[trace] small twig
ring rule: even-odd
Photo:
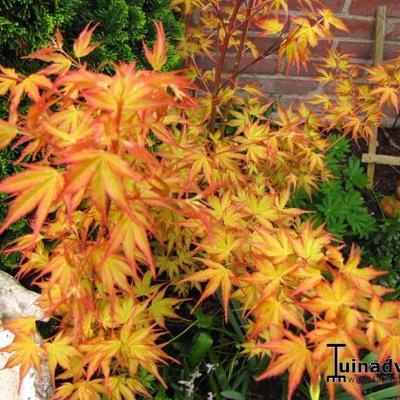
[[[216,112],[216,102],[222,75],[223,64],[224,64],[226,54],[229,44],[230,38],[233,32],[233,28],[239,11],[242,4],[243,0],[236,0],[235,6],[231,16],[229,22],[225,35],[221,50],[219,56],[216,67],[216,71],[214,92],[213,101],[210,118],[210,122],[209,127],[211,132],[214,132],[215,128]]]
[[[383,128],[381,128],[385,136],[388,141],[390,146],[394,147],[395,149],[400,150],[400,145],[397,144],[390,136],[390,135],[385,128],[381,127]]]
[[[244,52],[246,39],[247,38],[250,24],[250,20],[249,16],[254,6],[254,0],[250,0],[247,6],[245,19],[246,23],[243,28],[241,35],[239,47],[237,52],[232,74],[233,78],[238,76],[238,72],[240,68],[240,64],[242,60]],[[226,105],[224,114],[223,119],[223,124],[221,130],[221,134],[224,135],[226,120],[227,120],[229,111],[232,101],[230,100]],[[235,84],[236,78],[230,79],[230,85],[233,90]]]
[[[259,56],[237,71],[230,76],[221,86],[218,91],[218,92],[221,90],[232,81],[234,81],[238,75],[239,75],[258,62],[272,54],[278,49],[282,42],[281,38],[278,38],[276,42],[275,42],[266,50]]]

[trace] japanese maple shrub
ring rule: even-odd
[[[301,222],[302,210],[287,207],[292,188],[303,188],[309,192],[328,175],[323,155],[329,145],[320,132],[326,124],[326,115],[316,116],[305,105],[286,110],[279,106],[276,121],[266,114],[271,105],[249,86],[245,87],[243,96],[236,96],[238,70],[225,82],[219,57],[216,70],[198,75],[194,50],[207,44],[206,38],[194,36],[185,42],[189,75],[161,72],[166,59],[166,45],[162,26],[157,24],[158,37],[152,49],[145,47],[146,56],[154,71],[137,70],[135,64],[116,64],[113,76],[91,71],[81,60],[97,46],[91,43],[92,28],[86,27],[73,46],[74,58],[64,51],[60,32],[52,45],[30,56],[48,63],[47,67],[28,77],[3,67],[0,84],[10,95],[9,117],[0,124],[0,141],[3,147],[14,141],[26,147],[21,157],[30,155],[32,162],[22,165],[25,169],[0,183],[0,190],[14,197],[1,231],[24,215],[31,219],[32,232],[18,239],[11,250],[23,253],[20,275],[31,274],[41,289],[40,305],[58,322],[57,334],[40,345],[34,342],[35,322],[33,318],[12,320],[4,325],[15,333],[15,340],[4,351],[13,352],[6,367],[20,364],[21,379],[32,365],[40,370],[42,360],[47,359],[56,385],[55,399],[131,399],[145,394],[142,369],[162,380],[156,365],[172,361],[163,350],[162,338],[166,318],[178,318],[176,307],[194,285],[200,292],[197,305],[220,289],[226,315],[230,299],[240,301],[248,334],[244,349],[249,355],[267,355],[272,360],[260,380],[289,371],[289,399],[303,376],[310,381],[311,396],[318,398],[320,378],[330,373],[334,365],[332,352],[325,343],[346,343],[341,359],[358,358],[362,349],[377,351],[381,362],[390,356],[399,362],[400,324],[397,302],[385,302],[382,297],[391,290],[374,284],[373,279],[383,273],[371,267],[359,267],[360,255],[354,251],[346,261],[323,227],[313,228],[310,222]],[[220,2],[180,1],[189,13],[192,6],[201,6],[200,20],[206,25],[202,32],[222,40],[217,56],[224,58],[229,45],[244,53],[250,21],[256,21],[266,35],[283,31],[287,8],[285,1],[236,1],[229,15],[223,14]],[[310,10],[309,17],[300,18],[279,37],[279,56],[289,64],[304,62],[318,39],[331,37],[330,26],[344,27],[328,10]],[[361,390],[355,381],[341,383],[355,398],[362,398]],[[210,88],[194,99],[187,92],[196,90],[191,78]],[[22,99],[31,102],[27,114],[20,111]],[[326,384],[332,399],[335,393],[335,383]],[[379,113],[391,96],[378,103]]]

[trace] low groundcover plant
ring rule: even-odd
[[[390,290],[372,282],[384,272],[359,265],[361,255],[354,250],[346,260],[322,226],[315,229],[310,221],[301,222],[302,210],[287,207],[292,190],[303,188],[309,192],[328,175],[323,155],[329,144],[318,131],[337,120],[326,114],[318,117],[304,106],[286,110],[278,106],[277,120],[263,114],[269,107],[257,96],[232,97],[236,87],[229,86],[228,97],[215,96],[222,75],[214,81],[214,91],[193,98],[197,86],[183,73],[161,72],[166,59],[166,46],[162,25],[157,24],[158,36],[153,48],[144,48],[153,71],[137,70],[135,64],[117,63],[111,76],[91,70],[80,60],[97,47],[91,41],[93,27],[87,26],[73,45],[74,58],[63,50],[63,39],[59,32],[52,45],[30,56],[49,64],[37,73],[25,77],[10,68],[2,68],[0,88],[10,94],[9,118],[0,122],[0,141],[3,148],[12,142],[23,147],[24,170],[1,182],[0,189],[13,197],[2,231],[22,217],[31,215],[31,232],[17,239],[10,250],[23,253],[19,275],[31,274],[41,289],[40,306],[58,323],[56,335],[39,344],[34,339],[36,328],[34,318],[12,319],[3,325],[16,334],[14,342],[2,350],[12,353],[6,367],[20,365],[21,380],[32,366],[40,371],[42,360],[47,359],[59,399],[129,399],[148,395],[139,371],[144,370],[161,380],[157,365],[174,361],[162,349],[167,318],[178,318],[177,307],[194,287],[200,291],[196,306],[219,289],[226,315],[231,298],[239,302],[246,323],[247,337],[243,347],[250,356],[270,356],[269,367],[257,379],[263,379],[289,372],[289,399],[304,376],[310,381],[310,396],[318,398],[320,382],[334,371],[333,354],[327,343],[346,343],[340,360],[359,359],[361,350],[376,351],[381,362],[390,357],[399,363],[400,327],[399,302],[382,300]],[[309,45],[320,37],[330,37],[330,24],[341,25],[326,9],[315,19],[303,19],[287,35],[285,55],[289,64],[307,58]],[[236,2],[236,17],[242,4],[244,17],[224,25],[226,35],[233,26],[246,26],[245,15],[255,16],[263,2]],[[259,26],[274,34],[284,27],[261,16]],[[359,384],[349,381],[340,383],[355,398],[363,398]],[[381,116],[381,107],[394,99],[385,95],[379,104],[382,91],[376,91],[378,107],[373,113]],[[367,134],[369,119],[360,129],[349,128],[353,134]],[[332,399],[335,395],[335,383],[329,382],[326,386]],[[275,13],[284,2],[271,2],[270,12]],[[21,111],[21,103],[29,101],[28,112]],[[291,40],[301,50],[294,54]]]

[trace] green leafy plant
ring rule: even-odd
[[[359,237],[364,238],[370,233],[374,231],[376,226],[375,220],[368,210],[363,197],[362,191],[366,190],[368,181],[363,167],[359,159],[351,155],[351,150],[349,141],[344,138],[340,138],[334,134],[330,138],[332,145],[326,156],[327,162],[327,166],[332,176],[331,180],[320,185],[319,189],[314,191],[311,199],[304,190],[297,193],[293,201],[297,207],[314,212],[306,215],[306,218],[313,218],[317,226],[326,223],[327,230],[332,233],[341,238],[348,238]]]
[[[365,240],[359,242],[360,247],[362,248],[363,260],[366,265],[373,265],[380,269],[388,271],[387,274],[377,279],[380,284],[396,289],[395,291],[387,296],[394,298],[400,298],[400,219],[395,219],[385,218],[377,222],[378,228],[373,234],[368,236]]]
[[[187,321],[172,321],[168,324],[174,336],[166,347],[167,352],[178,360],[180,364],[171,364],[161,368],[160,373],[165,381],[169,383],[167,390],[160,383],[153,379],[149,386],[149,390],[156,400],[185,400],[189,399],[198,400],[210,399],[221,400],[227,399],[240,400],[251,398],[253,390],[254,377],[262,372],[266,367],[268,363],[266,358],[256,357],[249,359],[241,347],[245,340],[245,331],[241,326],[243,321],[240,315],[236,310],[229,308],[229,322],[225,324],[223,315],[218,306],[210,301],[195,310],[194,317]],[[192,306],[185,303],[184,309],[189,313]],[[237,303],[233,300],[232,305],[238,307]]]

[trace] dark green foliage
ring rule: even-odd
[[[101,23],[94,34],[94,39],[103,43],[88,58],[92,63],[99,64],[108,61],[131,60],[136,59],[140,67],[145,64],[142,46],[142,39],[151,42],[155,34],[153,20],[162,21],[169,41],[169,60],[166,68],[172,69],[179,65],[179,58],[173,45],[175,40],[183,34],[183,26],[179,21],[179,17],[174,14],[170,6],[170,0],[49,0],[40,1],[30,0],[0,0],[0,63],[6,66],[11,66],[22,72],[29,72],[37,68],[37,64],[21,61],[21,57],[50,43],[50,39],[58,25],[63,34],[66,42],[70,46],[74,40],[89,21]]]
[[[377,279],[376,282],[385,286],[391,287],[395,289],[394,293],[388,296],[392,298],[400,298],[400,219],[394,219],[386,218],[377,222],[378,228],[374,234],[369,236],[366,240],[361,241],[358,243],[362,249],[363,265],[373,265],[375,268],[387,271],[387,275]]]
[[[19,256],[17,253],[7,254],[2,251],[6,245],[10,243],[11,241],[28,232],[29,228],[26,219],[24,218],[11,225],[9,229],[0,236],[0,269],[9,269],[16,266],[19,261]],[[19,155],[18,151],[13,151],[9,149],[0,152],[0,181],[18,171],[19,167],[15,165],[15,160]],[[6,199],[8,195],[4,193],[0,193],[0,222],[2,222],[6,215],[8,208]]]
[[[169,328],[173,338],[165,350],[171,355],[179,360],[180,364],[171,364],[160,369],[161,374],[168,385],[168,389],[164,389],[160,383],[153,378],[148,383],[148,389],[156,400],[204,400],[209,398],[208,393],[213,393],[216,400],[233,399],[252,399],[255,392],[254,377],[266,369],[268,361],[265,357],[248,359],[243,353],[243,349],[239,344],[243,342],[245,333],[242,327],[243,321],[239,312],[235,311],[238,306],[234,301],[229,309],[229,319],[226,325],[224,321],[224,317],[218,307],[211,300],[196,309],[193,317],[189,313],[193,308],[193,304],[185,303],[180,313],[188,312],[188,321],[170,321]],[[278,384],[273,393],[280,392],[282,388]],[[191,382],[193,382],[193,393],[191,393]]]
[[[366,175],[359,159],[351,155],[350,143],[345,139],[338,140],[337,135],[330,138],[334,144],[327,154],[327,165],[334,178],[328,182],[321,185],[319,190],[315,190],[310,200],[305,192],[298,193],[293,200],[293,204],[297,207],[316,212],[305,217],[315,219],[317,225],[325,223],[327,230],[341,238],[364,237],[373,232],[376,226],[375,221],[367,209],[362,193],[366,188],[368,183]]]

